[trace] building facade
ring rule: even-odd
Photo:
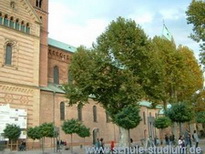
[[[73,118],[81,120],[91,131],[91,136],[85,139],[85,144],[91,144],[98,138],[103,138],[107,144],[111,141],[119,142],[119,128],[110,121],[104,109],[98,104],[91,100],[90,103],[82,108],[75,106],[69,107],[67,103],[69,101],[64,97],[64,93],[59,86],[64,83],[68,83],[71,78],[69,74],[69,67],[71,56],[76,50],[76,48],[48,37],[48,0],[21,0],[17,1],[13,0],[0,0],[0,104],[8,104],[13,108],[25,109],[27,112],[27,127],[37,126],[46,122],[53,122],[58,129],[59,127],[60,139],[70,144],[70,136],[63,133],[61,126],[64,120]],[[134,141],[139,141],[151,135],[158,136],[159,132],[153,126],[153,119],[158,115],[158,109],[151,109],[149,103],[145,101],[142,101],[140,114],[143,120],[140,122],[139,126],[131,131],[131,136]],[[84,140],[76,135],[73,136],[74,144],[77,145],[83,144]],[[46,146],[50,146],[53,144],[52,139],[47,139]],[[38,146],[38,140],[35,145]],[[28,146],[30,141],[28,140]]]

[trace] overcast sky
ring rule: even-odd
[[[156,35],[160,36],[162,35],[163,21],[164,20],[166,25],[173,36],[176,43],[178,46],[180,44],[185,45],[192,49],[197,57],[198,59],[199,49],[199,45],[193,41],[188,37],[192,31],[192,25],[187,24],[185,11],[186,11],[189,4],[190,4],[191,0],[49,0],[49,37],[53,38],[66,43],[73,46],[78,47],[79,45],[83,45],[87,47],[91,47],[93,41],[95,43],[96,38],[102,33],[110,22],[120,16],[128,19],[132,19],[143,28],[145,32],[148,36],[152,37]]]

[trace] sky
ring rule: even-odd
[[[185,12],[192,0],[49,0],[49,37],[76,47],[83,45],[87,47],[91,47],[93,42],[95,42],[97,37],[104,32],[106,28],[112,20],[116,20],[120,16],[129,19],[135,20],[136,23],[140,25],[147,35],[152,38],[154,35],[161,36],[162,34],[163,24],[163,20],[168,29],[173,36],[176,44],[178,45],[181,44],[188,47],[193,50],[196,57],[198,60],[198,55],[200,51],[199,45],[191,39],[190,40],[189,36],[192,31],[192,25],[188,25],[186,20],[186,16]]]

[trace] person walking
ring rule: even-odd
[[[188,129],[187,128],[184,134],[185,138],[185,145],[187,148],[188,144],[191,148],[192,147],[191,136],[191,135]]]
[[[169,138],[167,134],[165,136],[165,141],[166,145],[169,145]]]
[[[184,154],[185,150],[184,147],[185,149],[185,142],[182,136],[180,136],[178,140],[179,150],[180,148],[180,154]]]
[[[193,135],[195,143],[196,141],[195,148],[199,147],[198,146],[199,140],[198,135],[196,131],[197,130],[194,130],[194,134]]]

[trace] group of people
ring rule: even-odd
[[[62,146],[67,146],[67,145],[66,141],[58,140],[57,141],[57,150],[60,150]]]
[[[166,134],[165,137],[165,144],[168,145],[175,145],[175,137],[173,133],[169,136]]]
[[[95,147],[99,149],[100,148],[104,148],[104,143],[103,138],[99,139],[98,137],[97,140],[95,144]]]
[[[191,132],[190,134],[189,130],[186,130],[183,136],[182,135],[179,137],[178,144],[180,147],[188,147],[186,146],[192,147],[192,141],[195,142],[195,148],[199,147],[198,146],[199,140],[198,135],[195,129],[194,132],[191,136]]]
[[[187,146],[191,147],[193,146],[193,142],[196,144],[194,145],[197,149],[198,146],[199,140],[196,130],[195,129],[193,134],[192,135],[188,129],[187,129],[184,134],[179,136],[178,143],[179,146],[182,147],[187,147]],[[177,141],[176,143],[175,136],[173,134],[169,136],[166,133],[165,138],[165,144],[168,145],[176,145]]]

